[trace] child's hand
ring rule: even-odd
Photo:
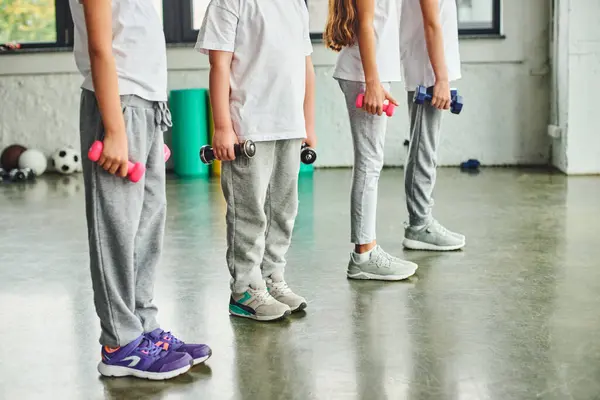
[[[383,112],[383,105],[385,100],[392,104],[398,106],[398,102],[385,90],[379,82],[375,84],[367,84],[365,93],[363,109],[371,114],[382,116]]]
[[[106,133],[103,143],[103,151],[98,163],[103,169],[110,173],[124,178],[127,176],[128,168],[128,146],[127,137],[125,132],[115,133],[106,132]]]
[[[437,81],[434,87],[433,92],[431,103],[432,106],[441,110],[449,110],[451,103],[449,83],[448,80],[440,80],[442,81]]]
[[[215,129],[213,140],[213,149],[215,156],[218,160],[225,161],[231,161],[235,159],[234,144],[238,143],[237,136],[232,128],[227,129]]]

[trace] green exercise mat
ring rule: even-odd
[[[300,169],[300,174],[304,174],[309,173],[309,174],[314,172],[314,164],[311,164],[307,165],[301,162]]]
[[[199,155],[200,148],[209,142],[209,101],[207,89],[186,89],[170,91],[170,105],[173,123],[172,134],[172,149],[174,168],[176,174],[181,177],[208,177],[210,171],[209,167],[201,162]]]

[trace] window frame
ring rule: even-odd
[[[163,0],[163,4],[164,22],[166,42],[170,44],[185,44],[194,43],[197,41],[198,31],[193,28],[193,0],[169,0]]]
[[[488,28],[460,28],[460,20],[459,23],[459,36],[501,36],[501,0],[492,0],[492,26]]]
[[[193,5],[192,0],[163,0],[163,24],[166,42],[170,44],[188,44],[193,43],[197,40],[198,30],[193,29]],[[69,0],[55,0],[56,22],[56,41],[47,43],[38,42],[20,43],[20,49],[1,52],[0,54],[14,54],[23,51],[69,49],[73,47],[74,39],[74,30],[70,7]],[[476,36],[501,36],[501,0],[492,0],[492,26],[487,28],[463,28],[459,28],[459,36],[463,37]],[[323,32],[311,32],[310,37],[313,42],[321,42],[323,38]],[[306,4],[312,0],[305,0]]]
[[[501,0],[492,0],[492,26],[487,28],[460,28],[460,21],[459,24],[459,37],[488,36],[501,36]],[[318,42],[323,40],[323,33],[317,32],[311,32],[310,34],[311,40]],[[312,0],[305,0],[307,3]]]
[[[175,30],[171,30],[170,35],[167,35],[167,43],[194,43],[196,42],[199,31],[193,28],[193,0],[175,0],[174,4],[170,4],[171,9],[170,12],[174,13],[172,21],[179,21],[179,24],[173,24],[175,25]],[[313,42],[318,42],[323,40],[323,33],[317,33],[310,33],[310,37]],[[166,12],[167,0],[163,0],[163,4]],[[168,25],[165,20],[165,30]],[[181,18],[177,18],[177,13],[181,16]],[[309,0],[304,0],[307,5]],[[178,31],[176,26],[180,26]]]
[[[14,50],[2,52],[1,54],[13,54],[22,51],[40,50],[49,49],[72,48],[74,41],[74,27],[69,4],[69,0],[55,0],[55,13],[56,35],[56,42],[33,42],[19,43],[20,48]]]

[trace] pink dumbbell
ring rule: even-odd
[[[395,109],[395,105],[390,103],[384,103],[383,106],[383,112],[385,112],[388,117],[392,117],[394,113]],[[356,107],[358,108],[362,108],[363,106],[364,98],[364,94],[360,93],[357,97],[356,102]]]
[[[128,160],[128,170],[127,174],[130,181],[134,183],[138,182],[142,177],[146,170],[145,166],[141,162],[134,163]],[[100,141],[95,141],[91,147],[88,152],[88,158],[93,162],[97,162],[100,158],[103,151],[103,143]],[[167,145],[164,145],[164,149],[165,163],[169,159],[171,154],[170,150]]]

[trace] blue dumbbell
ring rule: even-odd
[[[415,92],[413,100],[414,104],[422,104],[426,101],[430,102],[432,98],[433,92],[433,87],[427,88],[423,86],[418,86]],[[451,89],[451,102],[450,111],[454,114],[458,114],[462,111],[463,105],[463,98],[458,93],[457,89]]]

